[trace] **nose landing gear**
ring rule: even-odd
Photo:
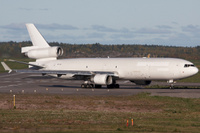
[[[174,84],[177,82],[175,81],[173,79],[171,80],[166,81],[170,84],[170,89],[174,89]]]

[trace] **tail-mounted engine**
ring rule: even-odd
[[[56,58],[63,55],[63,49],[61,47],[55,46],[54,47],[38,48],[30,50],[26,52],[25,51],[25,55],[29,57],[30,58],[35,59],[50,58]]]

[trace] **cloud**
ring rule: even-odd
[[[19,10],[29,11],[33,10],[33,8],[19,8]]]
[[[174,24],[172,25],[178,25],[180,24],[174,21],[170,23]]]
[[[0,27],[0,28],[12,30],[25,30],[26,29],[25,24],[26,23],[12,23],[7,25],[1,26]]]
[[[11,23],[11,24],[0,26],[1,30],[0,31],[1,36],[0,39],[2,41],[26,41],[29,37],[28,38],[28,33],[27,31],[24,23]]]
[[[87,36],[89,38],[103,38],[107,35],[103,33],[92,32],[94,33],[88,33]]]
[[[167,25],[157,25],[156,27],[160,29],[172,29],[172,27]]]
[[[2,36],[0,38],[2,40],[6,40],[10,41],[11,40],[16,41],[20,41],[29,40],[29,38],[28,33],[26,28],[25,23],[11,23],[11,24],[0,26],[0,28],[2,28],[1,32]],[[54,24],[45,24],[47,25],[39,24],[35,24],[35,25],[39,31],[41,29],[50,30],[54,30],[52,31],[59,30],[77,30],[78,28],[71,25],[63,25],[52,23]],[[61,38],[65,38],[65,37],[61,35],[63,34],[57,34],[56,36],[56,33],[57,32],[53,32],[55,35],[51,36],[51,37],[55,36],[54,40],[52,39],[54,38],[47,38],[51,40],[50,41],[55,41],[58,39],[55,39],[56,38],[60,39]],[[40,34],[45,34],[46,32],[45,31]],[[71,35],[70,38],[73,38]],[[61,37],[58,36],[60,35]],[[49,33],[48,31],[47,33]],[[48,41],[50,40],[46,40]]]
[[[200,26],[198,25],[191,25],[193,24],[185,26],[182,27],[182,31],[186,32],[195,33],[200,33]]]
[[[198,42],[198,45],[200,41],[199,37],[200,39],[200,26],[198,25],[194,25],[190,24],[192,25],[183,26],[182,29],[183,33],[187,34],[188,38],[189,36],[191,40],[192,38],[193,42]]]
[[[39,29],[54,30],[77,30],[78,28],[74,26],[70,25],[64,25],[53,23],[51,24],[35,24],[35,26]],[[12,30],[26,30],[26,28],[25,23],[12,23],[7,25],[1,26],[0,27],[1,28]]]
[[[172,33],[171,30],[167,29],[159,28],[142,28],[137,30],[136,29],[135,33],[144,34],[171,34]]]
[[[45,8],[40,8],[37,10],[44,11],[49,11],[51,9]]]
[[[37,27],[41,29],[56,30],[75,30],[80,29],[76,27],[71,25],[64,25],[53,23],[51,24],[36,24]]]
[[[49,11],[51,9],[45,8],[26,8],[22,7],[24,8],[18,8],[19,10],[26,11],[38,11],[36,10],[43,11]]]
[[[181,27],[174,27],[166,25],[158,25],[153,27],[137,28],[118,28],[120,29],[115,28],[111,28],[107,26],[97,25],[93,25],[89,28],[87,27],[79,28],[72,25],[65,25],[54,23],[50,24],[35,24],[38,30],[42,30],[41,34],[43,35],[48,42],[56,41],[65,43],[80,44],[85,43],[83,44],[90,43],[96,43],[96,42],[104,44],[152,44],[163,45],[186,46],[195,46],[199,44],[200,40],[199,38],[200,34],[200,25],[188,25]],[[23,41],[30,40],[27,30],[24,23],[11,23],[11,24],[0,26],[1,30],[0,31],[1,36],[0,37],[0,41]]]
[[[111,28],[100,25],[92,25],[92,30],[98,31],[101,32],[118,32],[118,30]]]
[[[131,39],[135,38],[136,34],[132,32],[133,33],[129,32],[128,32],[126,33],[113,34],[110,36],[112,39],[116,39],[120,38],[123,39],[121,38],[127,39]]]

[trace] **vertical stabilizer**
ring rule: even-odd
[[[31,39],[33,46],[30,46],[22,47],[21,52],[22,53],[26,54],[24,55],[32,59],[36,59],[36,62],[42,62],[52,60],[56,60],[59,55],[60,57],[63,53],[63,49],[61,47],[57,46],[55,46],[51,47],[46,41],[34,25],[35,24],[26,24],[27,29],[29,33],[29,35]]]
[[[42,48],[47,47],[49,47],[49,45],[40,33],[36,28],[34,25],[35,24],[26,24],[27,29],[29,33],[29,35],[33,44],[33,46],[37,46]]]
[[[46,48],[50,47],[49,45],[37,29],[34,25],[35,24],[26,24],[27,29],[29,33],[29,35],[31,39],[33,46],[22,47],[21,52],[21,53],[25,53],[29,51],[30,50],[41,48]]]

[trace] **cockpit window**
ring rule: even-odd
[[[185,64],[184,67],[194,67],[194,64]]]

